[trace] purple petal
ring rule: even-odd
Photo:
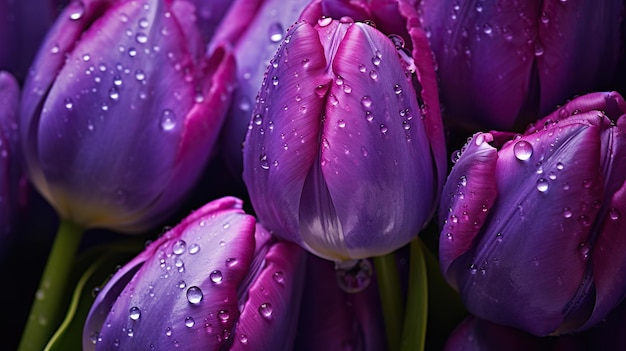
[[[377,285],[374,281],[364,290],[357,293],[345,293],[337,284],[334,263],[319,258],[313,255],[308,255],[306,274],[307,278],[304,290],[303,303],[300,313],[295,349],[304,351],[313,350],[339,350],[344,349],[366,351],[385,350],[386,344],[382,314],[380,306]]]
[[[115,346],[144,349],[156,344],[162,347],[172,347],[217,349],[225,343],[239,315],[238,305],[236,297],[238,287],[245,277],[253,258],[255,219],[243,213],[240,200],[225,198],[211,203],[197,211],[150,246],[110,281],[98,297],[89,316],[99,309],[108,310],[102,303],[110,304],[107,318],[103,324],[87,322],[84,332],[84,349],[92,349],[91,340],[96,340],[95,348]],[[113,303],[113,297],[118,296],[120,285],[127,284]],[[132,278],[127,278],[136,270]]]
[[[252,114],[256,96],[262,83],[264,74],[270,61],[281,43],[286,37],[287,29],[294,24],[301,10],[308,2],[307,0],[287,1],[259,1],[239,0],[234,3],[216,34],[213,43],[229,42],[233,45],[237,63],[237,82],[223,132],[224,159],[233,174],[240,178],[243,168],[243,158],[242,147]]]
[[[319,121],[324,106],[320,96],[314,92],[318,86],[328,86],[330,79],[326,72],[327,64],[318,34],[310,24],[300,22],[289,30],[290,42],[281,46],[273,60],[277,63],[277,67],[270,65],[266,79],[259,92],[259,103],[254,111],[244,146],[244,166],[243,177],[249,192],[253,207],[264,226],[273,230],[282,237],[295,242],[302,243],[299,237],[298,212],[303,184],[310,169],[318,153]],[[290,48],[288,62],[284,62],[287,48]]]
[[[489,211],[493,206],[498,194],[497,184],[492,177],[496,169],[496,163],[498,159],[497,150],[488,144],[494,138],[489,134],[476,134],[466,145],[462,155],[452,169],[443,190],[439,211],[439,222],[441,226],[441,234],[439,244],[439,260],[444,274],[450,284],[458,289],[458,280],[463,278],[456,275],[460,272],[451,271],[450,266],[457,258],[471,250],[479,233],[480,225],[485,222]]]
[[[305,274],[306,252],[295,244],[273,239],[261,226],[257,225],[256,237],[257,247],[256,254],[258,259],[263,259],[262,266],[250,286],[244,285],[239,289],[246,291],[247,297],[243,303],[243,307],[230,350],[247,350],[252,346],[257,350],[292,350],[295,338]]]

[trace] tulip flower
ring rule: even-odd
[[[27,174],[34,186],[59,214],[61,221],[38,292],[44,299],[35,299],[22,341],[25,349],[40,350],[58,321],[57,310],[83,229],[103,228],[120,232],[137,233],[156,226],[175,211],[196,183],[209,159],[224,119],[235,69],[235,60],[227,48],[219,47],[206,57],[206,44],[195,21],[195,9],[192,3],[184,0],[77,0],[69,3],[57,19],[40,48],[23,87],[19,125],[22,156]],[[43,318],[50,322],[39,325],[37,321]]]
[[[620,59],[622,23],[625,2],[619,0],[599,2],[592,0],[560,1],[492,1],[422,0],[419,5],[422,21],[437,62],[437,73],[444,118],[448,126],[457,126],[475,131],[492,129],[521,131],[539,116],[545,116],[565,100],[584,93],[612,89]]]
[[[378,289],[376,284],[371,284],[362,291],[355,293],[348,293],[341,289],[336,280],[333,263],[308,253],[305,285],[298,325],[298,332],[294,350],[350,350],[373,351],[385,349],[386,345],[381,307],[379,301]]]
[[[522,135],[506,132],[477,133],[467,144],[452,169],[445,185],[439,210],[441,268],[449,283],[458,290],[468,311],[480,318],[519,329],[540,336],[585,330],[602,320],[622,299],[626,292],[626,277],[622,273],[626,268],[626,241],[622,240],[626,225],[626,202],[624,198],[626,175],[626,102],[617,92],[596,92],[578,97],[537,122]]]
[[[8,72],[0,71],[0,191],[0,255],[5,254],[9,248],[16,230],[18,212],[20,197],[20,184],[21,175],[17,153],[17,117],[19,105],[19,88],[18,83],[14,77]]]
[[[228,106],[229,86],[234,75],[234,59],[227,50],[218,47],[210,57],[204,57],[205,45],[194,22],[189,20],[194,10],[190,2],[182,1],[122,1],[93,0],[72,2],[64,9],[45,41],[26,80],[23,94],[20,127],[24,159],[31,181],[62,217],[86,228],[99,227],[128,232],[139,231],[155,226],[181,202],[201,174],[220,130]]]
[[[192,213],[179,224],[152,243],[142,252],[113,275],[96,297],[86,321],[83,336],[83,350],[106,350],[110,349],[133,350],[153,348],[191,350],[291,350],[294,341],[306,259],[305,252],[294,244],[274,239],[253,217],[243,212],[241,199],[226,197],[209,203]]]
[[[538,337],[513,328],[497,324],[471,316],[468,316],[450,335],[444,347],[443,351],[497,351],[501,350],[520,351],[530,350],[545,351],[556,351],[561,350],[565,351],[588,350],[585,346],[583,337],[577,334],[563,336],[545,337]]]
[[[262,223],[279,236],[297,243],[315,255],[338,262],[355,260],[389,253],[406,244],[417,235],[432,214],[443,182],[445,167],[444,141],[437,101],[432,58],[422,31],[410,26],[411,40],[404,49],[401,36],[389,37],[370,25],[344,17],[339,20],[328,17],[303,16],[288,32],[271,62],[257,98],[244,146],[244,168],[243,177],[256,213]]]
[[[217,45],[224,42],[232,45],[237,64],[236,86],[232,94],[232,99],[223,130],[221,141],[223,148],[222,154],[224,162],[232,174],[241,182],[241,174],[243,170],[243,157],[242,148],[258,90],[261,85],[265,71],[278,47],[284,38],[287,30],[297,19],[304,7],[308,4],[311,0],[292,0],[288,1],[276,0],[236,0],[232,5],[216,32],[212,45]]]

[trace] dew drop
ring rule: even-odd
[[[69,18],[74,21],[79,20],[84,14],[85,8],[84,10],[84,5],[82,1],[77,1],[79,2],[73,2],[71,6],[73,7],[70,12],[69,14]]]
[[[283,27],[280,22],[275,22],[270,25],[268,31],[269,38],[271,43],[276,43],[280,42],[283,38],[283,35],[284,31]]]
[[[186,286],[186,282],[184,280],[180,280],[177,284],[176,286],[180,289],[184,289]]]
[[[329,25],[332,21],[332,18],[330,17],[323,16],[319,19],[318,20],[318,24],[320,27],[324,27]]]
[[[611,220],[618,220],[620,217],[620,212],[617,208],[613,207],[609,210],[609,215]]]
[[[548,190],[549,186],[549,185],[548,181],[544,178],[539,178],[536,183],[536,187],[538,191],[542,192],[546,192]]]
[[[515,144],[513,148],[513,152],[515,156],[518,160],[525,161],[529,159],[532,155],[533,154],[533,150],[532,145],[528,142],[524,140],[520,140],[515,143]]]
[[[129,316],[131,320],[139,320],[141,316],[141,312],[139,308],[136,306],[134,306],[129,309]]]
[[[222,324],[227,323],[230,317],[228,310],[220,310],[218,313],[218,319]]]
[[[171,337],[172,333],[172,331],[171,327],[167,327],[165,331],[165,335],[169,337]]]
[[[284,284],[284,273],[281,271],[277,271],[273,273],[272,277],[274,281],[280,284]]]
[[[397,96],[398,95],[402,93],[402,88],[399,84],[395,84],[394,88],[394,92]]]
[[[138,33],[135,38],[137,42],[141,44],[145,44],[148,40],[148,38],[146,34],[144,33]]]
[[[194,243],[195,244],[191,244],[188,249],[189,254],[193,255],[194,254],[198,253],[200,249],[200,247],[199,245]]]
[[[234,267],[238,262],[236,258],[227,258],[225,261],[226,266],[230,268],[230,267]]]
[[[72,110],[73,106],[73,100],[71,98],[67,98],[64,100],[65,104],[65,108],[68,110]]]
[[[248,337],[244,334],[240,334],[239,337],[239,341],[243,344],[247,344],[248,342]]]
[[[141,82],[142,80],[143,82],[146,77],[144,71],[140,70],[136,70],[135,73],[135,78],[136,80]]]
[[[269,164],[267,159],[267,155],[265,154],[261,154],[259,158],[260,164],[262,169],[267,170],[269,169]]]
[[[162,113],[160,121],[160,125],[161,129],[165,131],[169,131],[173,129],[176,125],[175,115],[173,111],[169,109],[165,109]]]
[[[184,253],[186,248],[186,242],[183,240],[179,240],[175,242],[172,247],[172,253],[176,255],[180,255]]]
[[[371,79],[376,80],[378,78],[378,74],[376,70],[370,70],[369,75]]]
[[[201,289],[196,286],[192,286],[187,289],[186,296],[189,303],[193,304],[197,304],[201,302],[203,298],[203,293]]]
[[[272,305],[269,303],[262,303],[259,307],[259,309],[258,310],[261,315],[262,316],[267,319],[272,319],[272,315],[273,311]]]
[[[210,274],[210,280],[214,283],[218,284],[222,282],[223,278],[222,272],[219,270],[213,270]]]
[[[386,134],[388,132],[388,128],[383,124],[382,125],[381,123],[380,128],[381,133]]]
[[[193,317],[190,316],[185,318],[185,325],[187,328],[191,328],[195,325],[195,321]]]
[[[339,128],[345,128],[346,124],[346,122],[344,120],[340,119],[337,123]]]
[[[368,109],[372,106],[372,100],[370,96],[363,96],[361,100],[361,104],[363,108]]]
[[[112,100],[116,101],[119,99],[120,95],[118,89],[115,87],[111,87],[109,91],[109,98]]]
[[[335,269],[337,283],[342,290],[349,293],[356,293],[362,291],[370,284],[373,272],[371,262],[366,259],[360,259],[360,260],[337,263]]]
[[[279,78],[277,76],[273,76],[272,79],[272,84],[273,86],[277,86],[279,83]]]
[[[562,211],[563,217],[567,219],[572,217],[573,214],[570,208],[568,207],[564,207]]]

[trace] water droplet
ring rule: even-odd
[[[284,284],[284,273],[281,271],[277,271],[273,273],[272,277],[274,281],[280,284]]]
[[[141,70],[136,70],[135,73],[135,79],[138,81],[143,81],[146,77],[145,73]]]
[[[109,91],[109,98],[112,100],[117,101],[119,98],[120,97],[118,89],[115,87],[111,87]]]
[[[617,208],[613,207],[609,210],[609,215],[611,220],[618,220],[620,217],[620,212]]]
[[[135,320],[135,321],[140,319],[141,315],[141,311],[140,310],[137,306],[134,306],[129,309],[129,315],[130,319]]]
[[[71,98],[67,98],[64,100],[65,104],[65,108],[68,110],[72,110],[73,106],[73,100]]]
[[[50,53],[53,54],[58,54],[60,51],[60,49],[59,45],[55,43],[51,49],[50,48]]]
[[[536,187],[538,191],[542,192],[546,192],[548,190],[549,186],[549,184],[547,180],[543,178],[539,178],[536,183]]]
[[[556,165],[556,169],[559,170],[559,171],[564,169],[564,167],[563,163],[559,162]]]
[[[160,125],[161,129],[165,131],[169,131],[173,129],[176,125],[175,113],[172,110],[168,109],[164,109],[162,113],[160,121]]]
[[[172,247],[172,253],[176,255],[180,255],[184,253],[185,251],[186,246],[186,242],[183,240],[179,240],[175,242]]]
[[[380,62],[382,61],[380,56],[378,55],[374,55],[371,60],[372,62],[372,64],[376,65],[374,66],[378,66],[382,63]]]
[[[275,22],[270,25],[268,31],[270,42],[274,43],[278,43],[279,42],[283,39],[283,35],[284,31],[283,27],[280,22]]]
[[[394,92],[397,96],[398,95],[402,93],[402,88],[399,84],[395,84],[394,87]]]
[[[165,331],[165,335],[169,337],[172,335],[172,331],[171,327],[167,327]]]
[[[380,128],[381,133],[386,134],[388,132],[388,128],[383,124],[382,125],[381,123]]]
[[[588,189],[590,188],[592,184],[591,180],[587,179],[583,180],[583,188]]]
[[[199,245],[194,243],[195,244],[191,244],[188,249],[189,254],[193,255],[194,254],[198,253],[200,249],[200,247]]]
[[[349,293],[356,293],[362,291],[370,284],[373,272],[371,262],[366,259],[360,259],[360,260],[337,263],[335,268],[337,283],[342,290]]]
[[[177,284],[176,286],[180,289],[184,289],[186,286],[186,282],[184,280],[180,280]]]
[[[330,17],[323,16],[319,19],[318,20],[318,24],[320,27],[324,27],[329,25],[332,21],[332,18]]]
[[[467,177],[465,175],[461,175],[459,178],[459,185],[462,186],[467,186]]]
[[[277,86],[279,82],[279,78],[277,76],[273,76],[272,79],[272,84],[273,86]]]
[[[218,320],[222,323],[227,323],[230,317],[228,310],[220,310],[218,313]]]
[[[196,286],[192,286],[187,289],[187,290],[186,294],[188,302],[192,304],[197,304],[201,302],[203,298],[203,293],[201,289]]]
[[[259,158],[260,164],[262,169],[268,170],[269,168],[269,164],[267,159],[267,155],[265,154],[261,154]]]
[[[145,44],[148,40],[148,38],[146,34],[144,33],[137,33],[135,38],[137,42],[141,44]]]
[[[477,269],[476,265],[472,263],[468,268],[468,269],[470,273],[470,274],[475,275],[477,271]]]
[[[138,26],[143,29],[147,28],[149,25],[149,21],[145,18],[140,18],[138,22]]]
[[[195,325],[195,321],[193,317],[190,316],[185,318],[185,326],[189,328],[193,327]]]
[[[116,86],[121,86],[123,82],[121,77],[117,75],[113,77],[113,84]]]
[[[376,80],[378,78],[378,74],[376,70],[370,70],[369,75],[371,79]]]
[[[372,106],[372,100],[370,96],[363,96],[361,100],[361,104],[363,108],[368,109]]]
[[[222,272],[219,270],[213,270],[210,274],[210,280],[214,283],[218,284],[222,282],[223,278]]]
[[[238,262],[236,258],[227,258],[225,261],[226,266],[230,268],[231,267],[235,266]]]
[[[262,316],[267,319],[271,319],[273,311],[272,306],[270,303],[262,303],[259,307],[259,309],[258,310],[261,315]]]
[[[244,334],[240,334],[239,336],[239,340],[242,344],[246,344],[248,343],[248,339],[246,335]]]
[[[79,20],[84,14],[85,8],[84,10],[84,5],[82,1],[78,1],[76,2],[72,2],[71,4],[72,8],[70,12],[69,13],[69,18],[74,21]]]
[[[343,128],[345,128],[346,124],[346,122],[344,120],[340,119],[339,121],[338,119],[337,125],[338,123],[338,127]]]
[[[524,161],[529,160],[533,153],[533,148],[531,144],[528,142],[524,140],[520,140],[515,143],[515,144],[513,148],[513,152],[515,156],[518,160]]]

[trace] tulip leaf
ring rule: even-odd
[[[388,343],[388,347],[390,351],[399,349],[400,336],[403,312],[402,300],[399,278],[394,252],[381,256],[374,257],[380,296],[383,312]]]
[[[423,351],[425,347],[426,331],[428,312],[428,281],[425,254],[426,247],[418,236],[410,242],[410,256],[409,283],[407,297],[407,303],[405,313],[405,317],[400,346],[402,351]]]
[[[65,318],[46,346],[45,351],[82,350],[82,340],[83,326],[88,313],[94,300],[93,292],[94,288],[102,286],[119,265],[126,262],[137,254],[144,246],[136,240],[127,242],[110,244],[97,246],[85,252],[77,258],[75,266],[75,285]]]

